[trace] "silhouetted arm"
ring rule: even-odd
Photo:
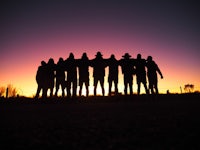
[[[162,80],[163,78],[163,76],[157,64],[156,65],[157,68],[156,69],[159,74]]]

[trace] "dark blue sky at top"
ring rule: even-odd
[[[169,40],[173,41],[173,39],[184,38],[184,41],[189,41],[198,48],[200,28],[199,30],[200,23],[199,18],[199,7],[197,1],[187,0],[178,1],[174,0],[170,1],[128,0],[105,0],[107,1],[87,0],[78,1],[74,0],[54,0],[26,1],[22,0],[16,1],[11,1],[7,0],[1,6],[1,38],[0,45],[3,47],[10,42],[10,38],[13,39],[18,38],[22,35],[26,34],[29,35],[36,34],[47,35],[55,32],[61,35],[72,35],[77,32],[81,34],[88,34],[88,31],[93,32],[105,32],[111,30],[118,32],[122,31],[125,34],[137,34],[139,31],[141,36],[146,37],[144,36],[152,37],[156,35],[157,39]]]

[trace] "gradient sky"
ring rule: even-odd
[[[21,1],[11,1],[7,0],[1,4],[0,15],[1,22],[0,27],[0,86],[5,86],[8,84],[12,84],[20,90],[20,94],[27,96],[34,96],[37,86],[35,79],[37,68],[42,60],[48,61],[51,56],[56,63],[60,57],[67,58],[70,52],[74,52],[75,58],[80,58],[83,52],[87,52],[90,59],[94,58],[97,51],[101,51],[104,58],[108,58],[112,53],[115,54],[117,59],[121,59],[122,55],[127,51],[134,59],[140,52],[143,58],[147,58],[148,54],[152,56],[159,66],[165,79],[159,79],[159,88],[161,93],[166,93],[166,89],[172,92],[180,92],[180,86],[184,87],[185,84],[195,84],[195,90],[200,90],[200,58],[200,46],[199,42],[200,36],[199,5],[191,0],[185,1],[166,1],[164,2],[151,0],[98,0],[87,0],[81,1],[71,0]],[[123,92],[122,77],[120,71],[119,91]],[[135,76],[134,78],[134,93],[136,91]],[[91,73],[91,83],[93,81]],[[107,81],[105,85],[107,89]],[[90,89],[94,88],[91,85]]]

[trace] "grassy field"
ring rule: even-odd
[[[90,150],[111,149],[115,150],[138,149],[200,149],[200,143],[198,140],[200,136],[200,94],[187,94],[179,95],[177,94],[169,95],[161,95],[151,96],[142,95],[107,97],[80,97],[72,99],[63,99],[59,98],[55,99],[36,100],[28,98],[0,99],[0,137],[0,149],[34,149],[57,148],[81,150],[86,149]]]

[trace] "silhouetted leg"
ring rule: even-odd
[[[125,83],[124,86],[124,94],[127,95],[127,83]]]
[[[38,85],[36,94],[35,98],[38,98],[41,90],[42,90],[42,87],[39,85]]]
[[[97,79],[94,79],[94,96],[96,96],[97,85],[98,81]]]
[[[89,89],[87,84],[86,86],[86,95],[88,98],[89,94]]]
[[[83,84],[82,82],[80,85],[79,94],[80,97],[82,93],[82,88]]]
[[[95,85],[94,87],[94,96],[96,96],[96,91],[97,87]]]
[[[119,94],[118,93],[118,84],[115,80],[114,82],[115,90],[115,95]]]
[[[104,80],[102,79],[101,78],[100,83],[102,90],[102,95],[104,96],[105,95],[104,84]]]
[[[42,98],[47,98],[47,90],[48,90],[45,86],[42,90]]]
[[[152,94],[154,94],[153,87],[153,85],[151,84],[149,84],[149,92]]]
[[[89,95],[89,80],[85,82],[86,94],[87,98]]]
[[[59,86],[60,85],[56,86],[55,96],[57,97],[58,96],[57,93],[58,95]]]
[[[75,80],[73,83],[73,97],[76,97],[77,87],[77,82]]]
[[[61,89],[62,87],[62,97],[66,96],[65,95],[65,89],[62,85]]]
[[[103,86],[102,88],[102,93],[104,97],[105,95],[105,90]]]
[[[133,95],[133,88],[132,83],[129,83],[130,95]]]
[[[67,82],[67,97],[71,97],[71,82]]]
[[[158,94],[158,88],[156,83],[155,86],[155,93]]]
[[[143,84],[145,89],[146,94],[149,94],[149,91],[147,87],[146,83]]]
[[[139,96],[140,92],[140,87],[141,83],[139,82],[137,84],[138,86],[137,93]]]
[[[54,97],[53,96],[53,87],[51,87],[50,90],[50,98]]]
[[[58,94],[57,96],[58,93],[59,87],[58,79],[56,79],[56,89],[54,94],[57,98]]]
[[[58,96],[57,93],[58,95],[58,90],[57,88],[54,95],[57,97]]]
[[[109,81],[109,96],[111,96],[111,94],[112,82]]]

